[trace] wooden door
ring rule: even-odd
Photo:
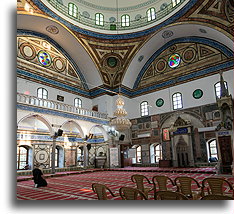
[[[232,152],[231,140],[231,136],[221,136],[223,137],[218,137],[218,141],[219,145],[220,153],[222,164],[222,173],[231,173],[231,167],[233,159]]]

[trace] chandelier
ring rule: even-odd
[[[117,116],[111,120],[110,123],[111,126],[114,126],[117,131],[123,131],[130,128],[131,127],[131,123],[129,119],[125,118],[125,117],[127,114],[126,110],[123,108],[124,104],[124,102],[123,98],[119,95],[118,94],[118,99],[116,100],[116,104],[117,108],[114,112],[114,116]]]

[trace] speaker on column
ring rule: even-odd
[[[58,129],[57,136],[62,136],[63,132],[63,130],[62,129]]]

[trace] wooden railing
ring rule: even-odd
[[[68,112],[84,116],[102,119],[108,119],[108,115],[107,114],[82,108],[80,108],[70,105],[55,101],[46,99],[39,98],[34,96],[30,96],[25,94],[19,93],[17,93],[17,103],[30,105],[31,106],[35,106],[50,109],[55,110]]]

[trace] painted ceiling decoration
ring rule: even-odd
[[[111,41],[101,40],[87,39],[80,37],[80,40],[89,52],[96,65],[101,76],[103,81],[103,85],[104,85],[110,88],[114,88],[120,86],[122,80],[130,62],[139,48],[143,44],[142,40],[137,39],[125,41],[123,44],[115,40],[109,43]]]
[[[200,78],[233,68],[233,50],[222,44],[225,41],[215,41],[208,36],[209,32],[206,27],[209,27],[222,32],[228,38],[233,39],[234,30],[233,26],[234,10],[234,3],[230,0],[190,0],[179,10],[171,17],[163,22],[144,30],[133,29],[131,33],[114,32],[101,33],[97,30],[88,30],[75,25],[67,19],[61,16],[48,8],[44,3],[46,1],[34,0],[17,0],[18,14],[31,17],[42,17],[52,22],[44,26],[43,32],[30,31],[30,29],[20,29],[17,31],[18,37],[17,43],[18,47],[18,58],[17,73],[19,77],[27,78],[37,82],[42,82],[53,87],[60,88],[79,95],[92,98],[105,94],[114,95],[102,89],[106,89],[116,92],[120,90],[123,95],[129,97],[135,97],[178,84]],[[84,65],[80,70],[79,58],[75,55],[69,55],[67,50],[62,47],[66,46],[66,38],[61,40],[62,35],[61,28],[69,29],[69,32],[84,49],[87,53],[94,65],[92,71],[97,73],[100,78],[101,85],[96,85],[90,89],[86,80],[92,73],[87,74],[87,70]],[[200,36],[186,37],[179,36],[169,28],[174,27],[184,24],[197,24],[201,25]],[[155,46],[151,53],[141,52],[141,49],[156,37],[160,37],[164,39],[165,43]],[[131,87],[123,84],[125,77],[131,73],[135,74]],[[132,67],[131,63],[136,58],[139,66],[138,70]],[[23,6],[26,1],[33,11],[26,11]],[[93,3],[93,1],[76,0],[77,4]],[[157,0],[139,1],[139,5],[151,3]],[[75,54],[80,50],[73,50]],[[50,50],[45,47],[50,46]],[[59,45],[56,41],[60,40]],[[59,21],[60,25],[56,25]]]
[[[233,51],[229,49],[221,44],[217,42],[203,38],[191,37],[187,37],[170,41],[152,55],[150,59],[148,60],[139,74],[136,81],[134,85],[134,88],[136,91],[143,90],[139,88],[149,88],[148,86],[153,84],[155,89],[163,87],[167,87],[171,84],[175,84],[184,78],[188,80],[189,79],[200,78],[206,76],[219,71],[220,66],[224,69],[231,69],[231,66],[233,66]],[[171,56],[175,55],[179,56],[180,60],[179,61],[171,60]],[[177,66],[170,66],[172,61],[176,61],[175,62]],[[199,71],[203,73],[203,75],[199,75]],[[208,70],[204,69],[211,68]]]
[[[82,89],[88,89],[84,78],[82,74],[79,70],[77,66],[64,50],[60,46],[50,39],[50,41],[47,37],[43,38],[40,34],[36,33],[19,30],[17,40],[17,68],[25,70],[25,68],[32,73],[53,79],[57,81],[66,82],[75,87]]]

